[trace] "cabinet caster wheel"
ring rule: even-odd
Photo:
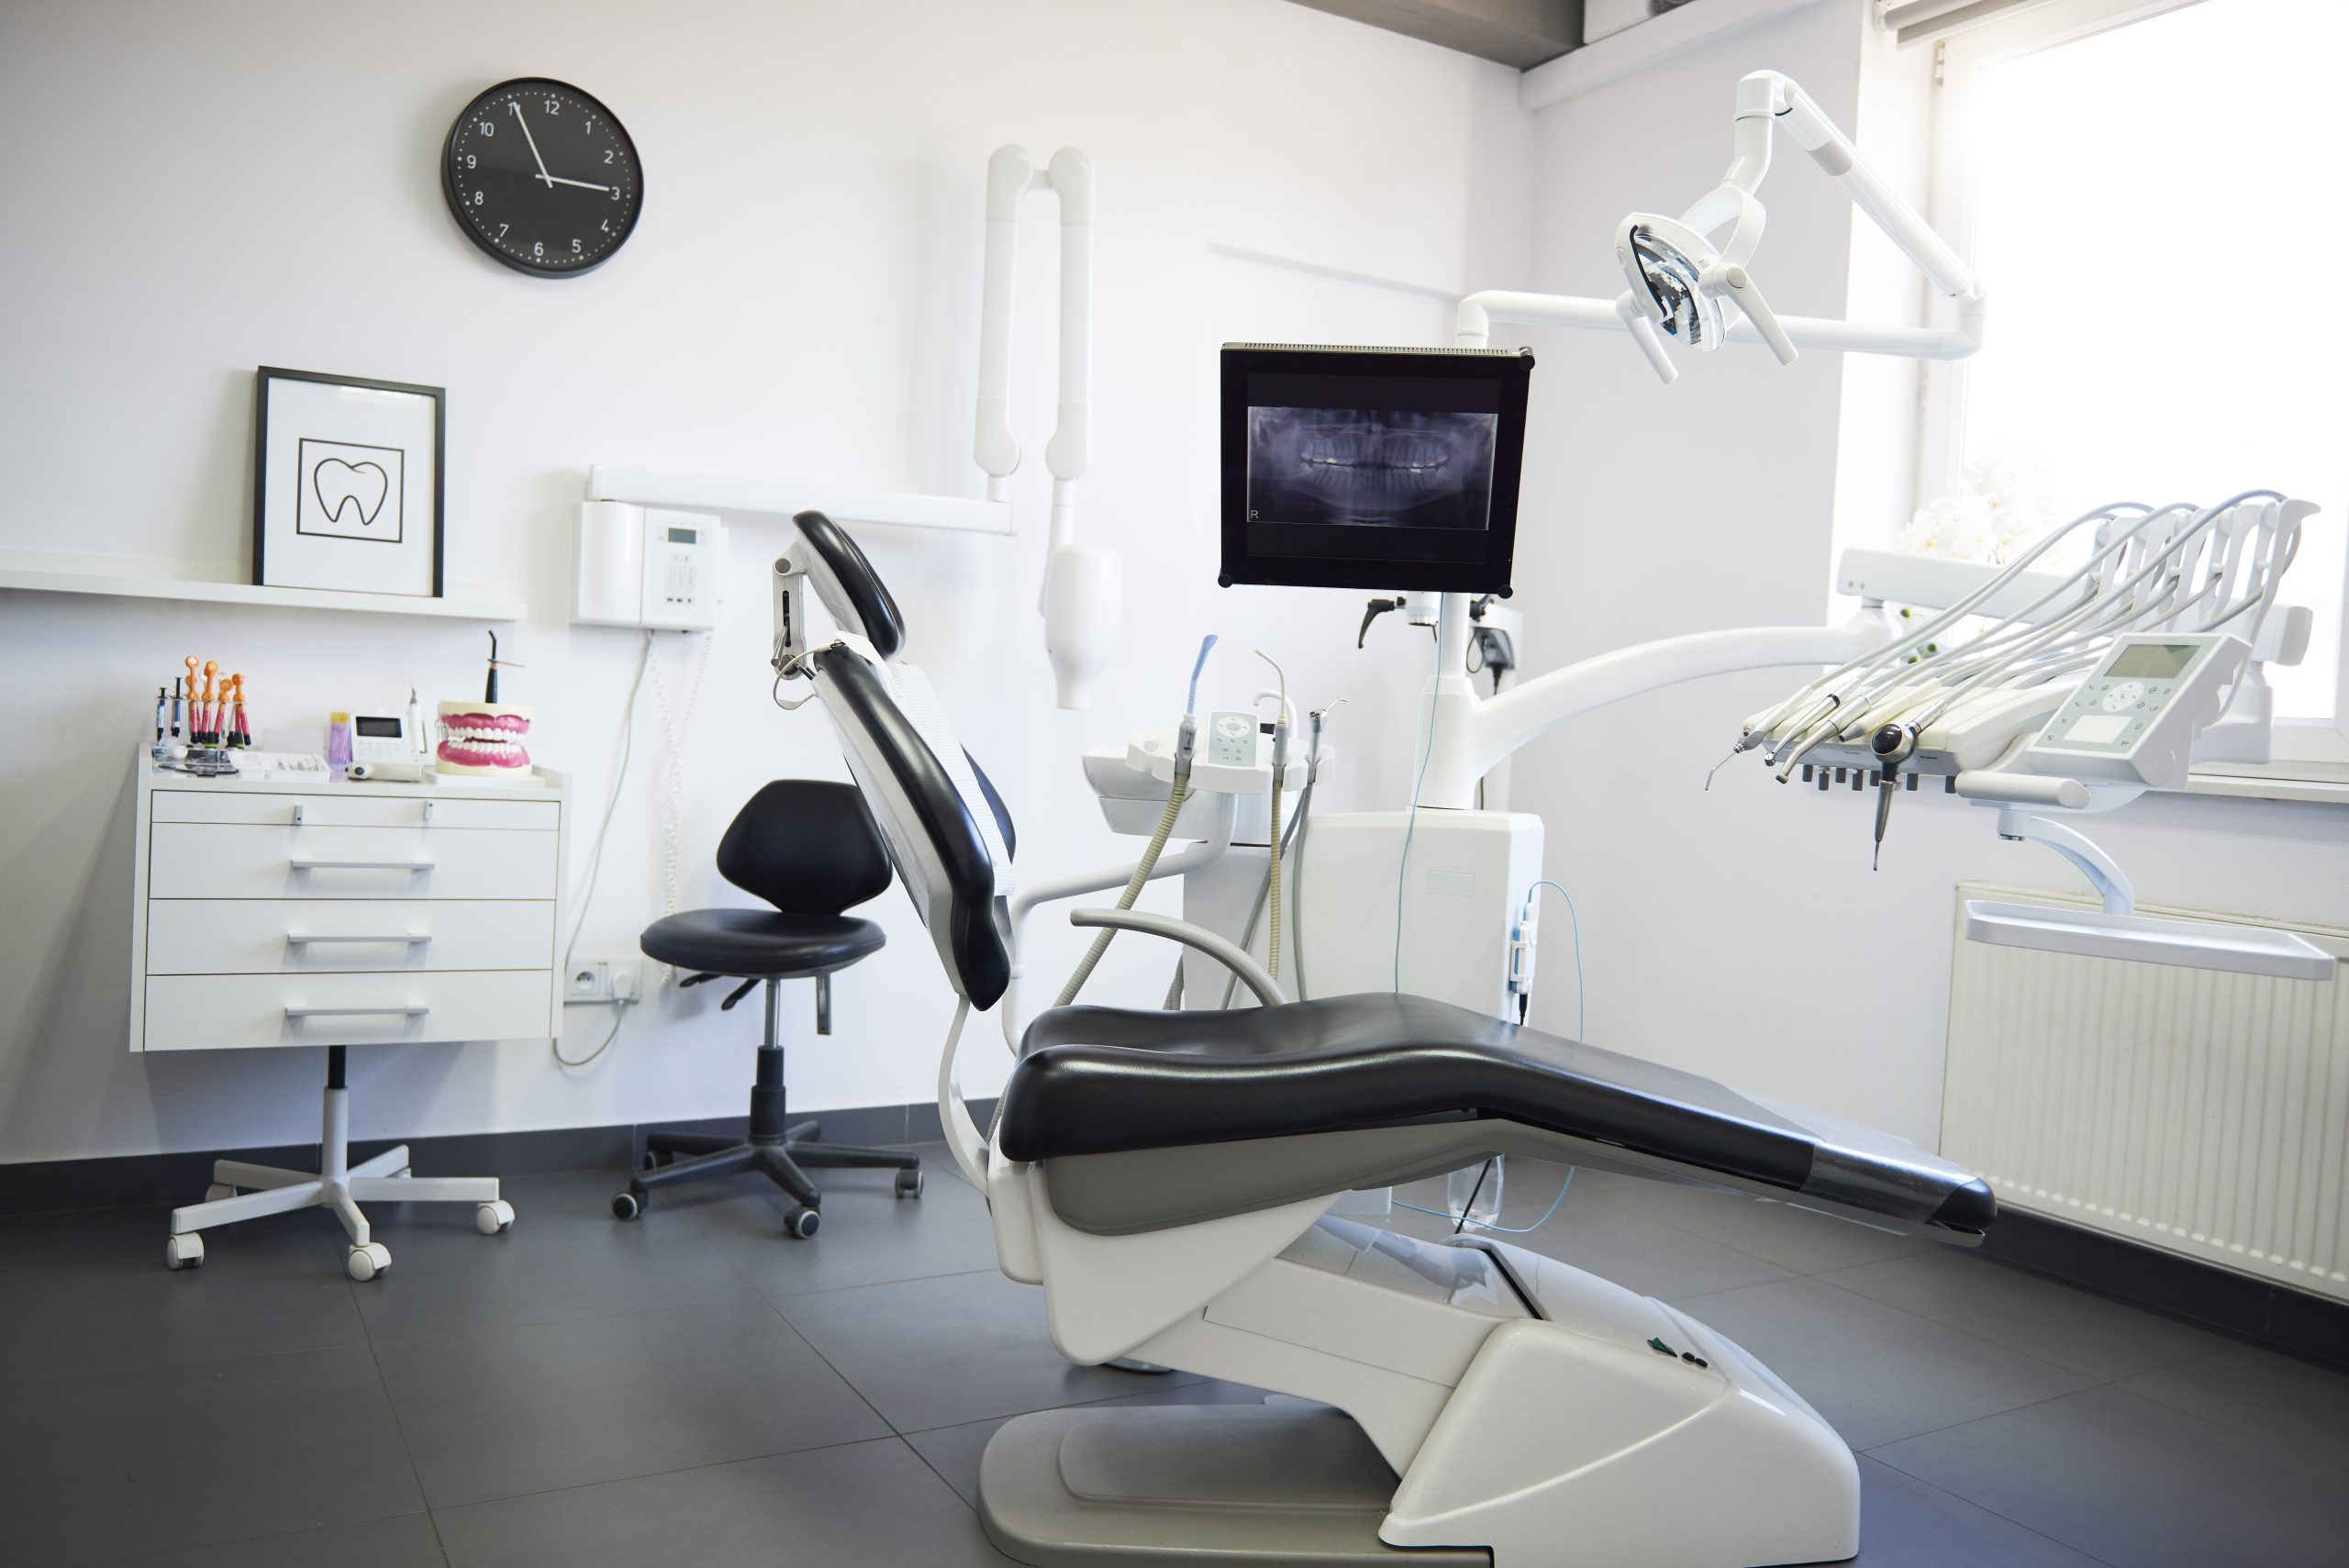
[[[616,1218],[622,1220],[632,1220],[640,1217],[649,1202],[649,1195],[630,1191],[623,1191],[615,1195],[611,1202],[612,1210]]]
[[[389,1270],[392,1260],[388,1249],[381,1243],[369,1243],[350,1247],[347,1261],[347,1272],[351,1279],[358,1282],[371,1281]]]
[[[805,1240],[811,1238],[818,1231],[820,1218],[818,1210],[803,1206],[793,1207],[785,1217],[785,1228],[787,1234],[795,1239]]]
[[[238,1189],[230,1184],[215,1182],[207,1186],[205,1195],[204,1201],[207,1203],[218,1201],[238,1195]]]
[[[895,1177],[894,1189],[896,1197],[902,1199],[918,1199],[922,1194],[924,1184],[923,1173],[918,1168],[909,1170],[899,1170]]]
[[[173,1272],[200,1267],[205,1260],[204,1245],[200,1234],[191,1233],[172,1235],[167,1240],[166,1256],[167,1268]]]
[[[514,1221],[515,1211],[510,1204],[501,1199],[489,1201],[476,1206],[476,1229],[484,1235],[496,1235],[507,1229]]]

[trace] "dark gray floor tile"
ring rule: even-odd
[[[895,1200],[889,1171],[818,1171],[812,1173],[825,1192],[821,1229],[805,1243],[783,1235],[780,1219],[789,1202],[761,1177],[754,1187],[718,1184],[647,1218],[688,1219],[743,1276],[770,1296],[992,1269],[997,1265],[987,1205],[969,1184],[931,1166],[919,1199]]]
[[[352,1521],[257,1540],[245,1540],[117,1561],[121,1568],[445,1568],[445,1562],[430,1516],[423,1512],[385,1518]]]
[[[2097,1560],[1863,1454],[1858,1459],[1863,1492],[1862,1550],[1854,1562],[1857,1568],[2099,1568]]]
[[[2217,1355],[2125,1380],[2117,1386],[2251,1436],[2327,1460],[2340,1471],[2349,1472],[2349,1376],[2283,1355],[2247,1346],[2237,1346]]]
[[[1510,1162],[1505,1180],[1502,1225],[1540,1228],[1524,1234],[1497,1233],[1498,1240],[1565,1262],[1645,1295],[1669,1296],[1702,1294],[1792,1277],[1789,1272],[1746,1252],[1687,1232],[1613,1201],[1613,1194],[1585,1179],[1592,1173],[1578,1173],[1562,1199],[1558,1197],[1564,1169],[1531,1162]],[[1412,1184],[1396,1192],[1398,1207],[1380,1228],[1426,1240],[1438,1240],[1453,1232],[1453,1221],[1400,1206],[1407,1203],[1431,1210],[1443,1207],[1445,1183],[1440,1179]],[[1545,1224],[1541,1221],[1554,1199],[1558,1205]]]
[[[887,1426],[770,1307],[756,1302],[746,1307],[698,1307],[378,1341],[375,1351],[429,1503],[436,1508],[887,1435]]]
[[[54,1564],[86,1562],[340,1523],[356,1529],[360,1521],[419,1511],[423,1504],[370,1351],[358,1348],[304,1351],[11,1386],[0,1427],[0,1562]]]
[[[2050,1398],[2091,1385],[2087,1376],[1967,1336],[1813,1279],[1790,1279],[1672,1303],[1733,1340],[1773,1370],[1817,1409],[1855,1448],[1864,1449]]]
[[[1872,1456],[2083,1551],[2126,1568],[2210,1568],[2213,1564],[2258,1564],[2262,1568],[2337,1568],[2349,1530],[2349,1494],[2340,1486],[2337,1462],[2281,1449],[2150,1400],[2106,1386],[1897,1442]]]
[[[344,1269],[346,1244],[340,1228],[325,1214],[278,1217],[211,1231],[206,1237],[206,1267],[173,1273],[162,1262],[170,1210],[161,1207],[49,1214],[0,1221],[0,1383],[160,1368],[243,1355],[362,1345],[366,1338]]]
[[[1828,1283],[2106,1383],[2210,1355],[2232,1343],[2221,1335],[1983,1259],[1973,1251],[1939,1250],[1821,1275]]]
[[[680,1304],[750,1306],[759,1298],[692,1225],[662,1224],[659,1207],[635,1222],[614,1219],[608,1202],[626,1176],[582,1173],[516,1179],[502,1185],[517,1210],[516,1223],[505,1234],[486,1238],[475,1230],[473,1208],[465,1205],[371,1205],[370,1220],[395,1260],[390,1272],[355,1292],[369,1334],[378,1339],[634,1312]]]
[[[441,1511],[437,1517],[451,1568],[640,1568],[649,1563],[692,1563],[701,1568],[999,1568],[1011,1562],[989,1545],[975,1516],[902,1440],[891,1440],[706,1467]]]
[[[776,1303],[791,1323],[899,1431],[925,1429],[1136,1392],[1138,1374],[1100,1367],[1073,1367],[1052,1347],[1048,1337],[1042,1292],[991,1271],[779,1297]]]
[[[1746,1195],[1620,1177],[1616,1200],[1626,1207],[1759,1258],[1796,1273],[1814,1273],[1904,1256],[1941,1245],[1914,1236],[1896,1235],[1785,1204]]]
[[[993,1435],[1012,1417],[1007,1417],[907,1434],[905,1439],[970,1504],[975,1508],[981,1456]],[[1267,1397],[1264,1391],[1218,1380],[1184,1383],[1091,1403],[1088,1407],[1147,1405],[1259,1404]]]

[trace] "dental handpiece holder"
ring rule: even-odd
[[[1217,747],[1203,743],[1193,763],[1186,794],[1170,837],[1179,840],[1202,840],[1214,837],[1227,797],[1236,810],[1231,831],[1238,842],[1263,842],[1267,836],[1274,772],[1271,739],[1261,734],[1253,714],[1217,714],[1207,717],[1210,730],[1218,720],[1244,719],[1252,762],[1215,761]],[[1084,756],[1084,772],[1110,829],[1124,836],[1148,837],[1155,831],[1172,786],[1178,731],[1166,728],[1136,731],[1124,747],[1105,746],[1089,750]],[[1302,747],[1297,747],[1281,772],[1283,792],[1292,799],[1303,789],[1308,771]],[[1325,741],[1320,758],[1326,766],[1335,752]]]
[[[2229,633],[2158,632],[2121,637],[2036,734],[2019,741],[2000,766],[1956,774],[1956,794],[1998,813],[1997,830],[2005,840],[2041,843],[2071,862],[2099,895],[2102,909],[2092,912],[1988,900],[1968,900],[1965,907],[1965,936],[1990,944],[2288,978],[2329,980],[2337,967],[2333,956],[2295,933],[2254,926],[2187,920],[2138,914],[2134,886],[2114,858],[2063,818],[2112,810],[2153,789],[2180,787],[2187,780],[2198,737],[2222,717],[2249,659],[2250,643]]]

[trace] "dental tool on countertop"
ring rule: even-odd
[[[165,738],[167,707],[169,702],[168,688],[159,685],[154,717],[154,738],[150,756],[160,762],[166,754]]]

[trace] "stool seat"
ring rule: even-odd
[[[885,940],[882,928],[871,921],[843,915],[799,914],[755,908],[712,908],[683,912],[662,918],[642,931],[640,946],[647,956],[682,969],[740,977],[796,976],[824,973],[848,965],[879,950]]]

